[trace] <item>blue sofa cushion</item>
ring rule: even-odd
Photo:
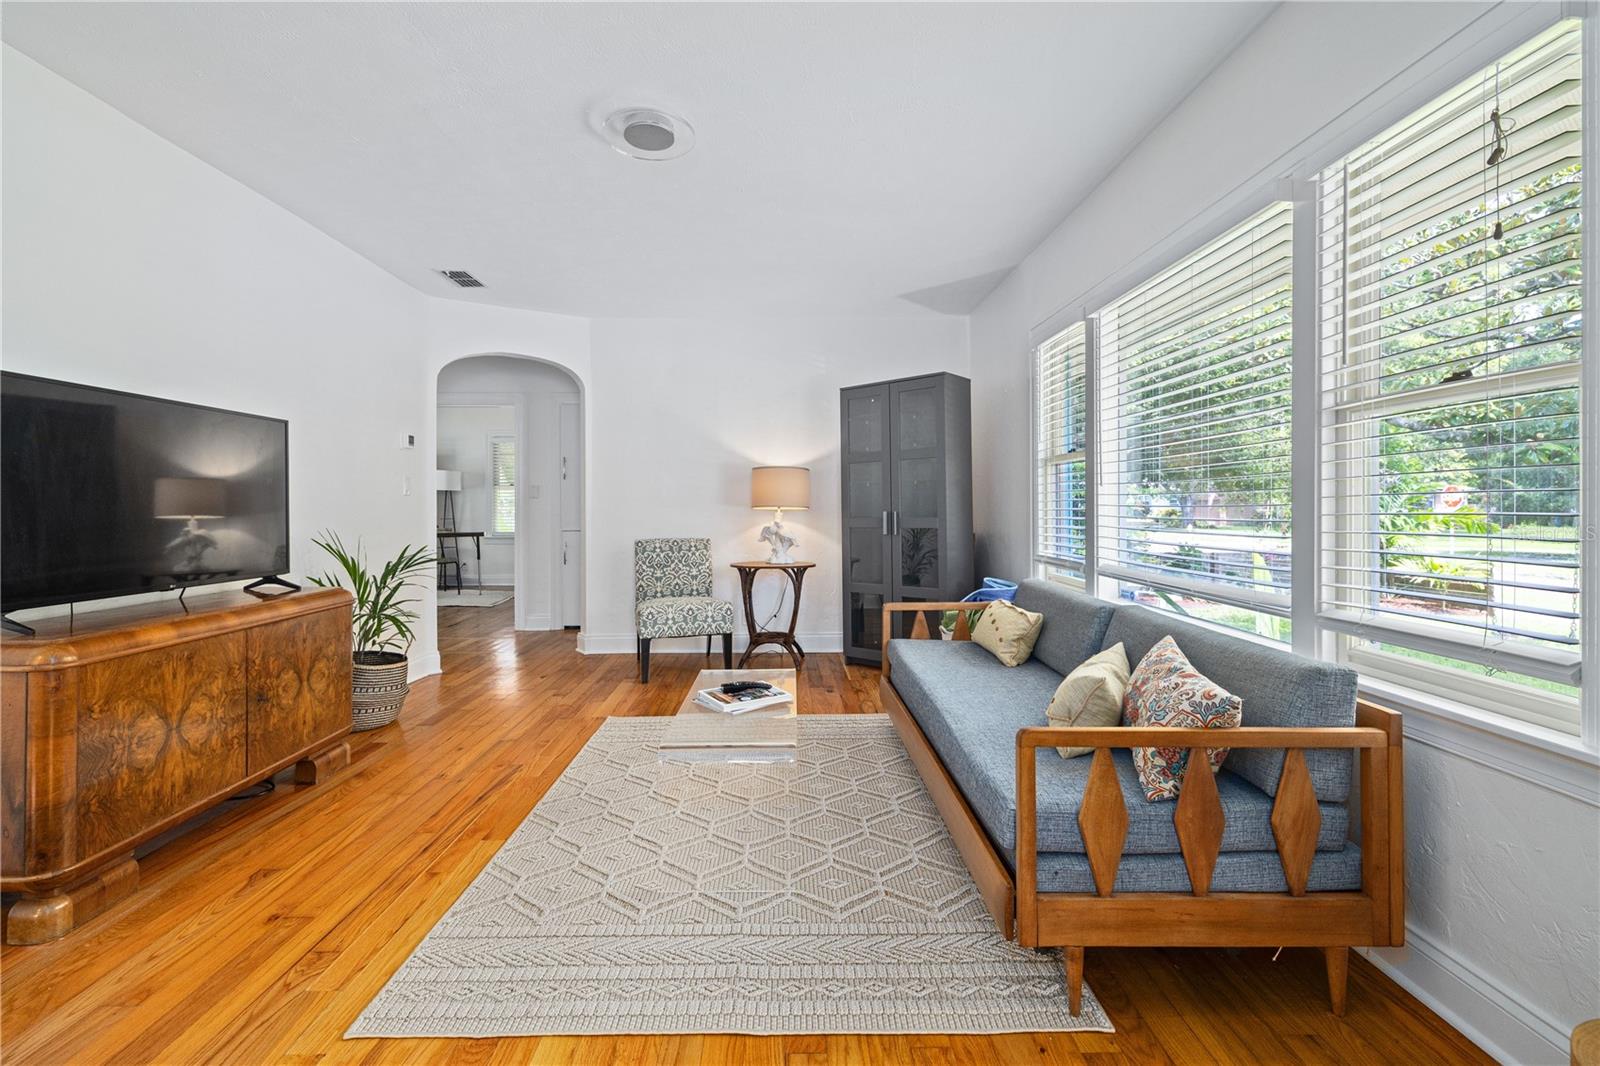
[[[1122,642],[1129,661],[1134,666],[1164,636],[1171,635],[1198,672],[1243,699],[1242,726],[1347,727],[1355,725],[1356,673],[1349,669],[1296,655],[1211,629],[1139,605],[1118,605],[1104,636],[1104,646]],[[1306,762],[1318,800],[1344,804],[1350,795],[1352,757],[1348,751],[1307,750]],[[1235,750],[1228,754],[1223,767],[1275,797],[1283,761],[1282,750]]]
[[[1007,851],[1015,847],[1015,737],[1020,728],[1047,724],[1044,711],[1062,677],[1034,660],[1010,669],[970,642],[894,640],[889,643],[890,680],[997,847]],[[1084,846],[1077,818],[1092,756],[1063,759],[1051,747],[1037,752],[1039,852],[1082,852]],[[1173,819],[1176,803],[1147,801],[1127,749],[1112,752],[1129,818],[1124,854],[1180,854]],[[1263,791],[1225,769],[1216,780],[1226,819],[1222,849],[1233,853],[1275,850],[1270,824],[1272,801]],[[1322,823],[1318,848],[1334,850],[1345,846],[1348,813],[1344,804],[1321,804]]]
[[[1275,852],[1225,852],[1219,856],[1213,871],[1211,892],[1287,892],[1281,862]],[[1114,887],[1115,892],[1191,892],[1187,871],[1181,855],[1125,855],[1119,865]],[[1340,851],[1320,851],[1314,858],[1307,888],[1312,891],[1357,891],[1361,886],[1361,851],[1353,842]],[[1060,852],[1039,855],[1038,888],[1040,892],[1094,893],[1095,887],[1087,855]],[[1010,852],[1004,854],[1007,864],[1015,870],[1015,855]]]
[[[1035,578],[1023,581],[1019,586],[1014,603],[1023,609],[1044,614],[1045,620],[1033,649],[1033,657],[1063,676],[1101,650],[1103,638],[1116,606],[1109,602],[1080,593],[1048,580]]]

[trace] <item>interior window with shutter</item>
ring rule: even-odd
[[[515,438],[510,436],[495,436],[490,439],[490,482],[491,498],[490,535],[508,536],[515,534],[516,504],[516,455]]]
[[[1292,204],[1276,203],[1106,307],[1097,316],[1098,424],[1096,569],[1105,593],[1282,641],[1289,640],[1291,493],[1291,356]]]
[[[1086,531],[1087,335],[1086,325],[1080,322],[1053,336],[1036,351],[1035,411],[1037,474],[1035,559],[1048,574],[1081,578],[1085,560]]]
[[[1463,699],[1575,733],[1579,676],[1581,256],[1581,23],[1560,23],[1321,174],[1318,236],[1322,451],[1321,622],[1344,635],[1349,656],[1361,669],[1451,688]]]

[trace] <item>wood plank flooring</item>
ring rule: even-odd
[[[1200,950],[1091,950],[1085,975],[1118,1029],[1115,1034],[1068,1034],[754,1037],[726,1036],[555,1037],[489,1040],[341,1040],[343,1030],[494,853],[606,715],[671,714],[704,659],[696,655],[657,655],[650,686],[639,686],[632,656],[579,656],[572,632],[515,634],[509,605],[441,611],[441,643],[447,675],[418,683],[398,726],[352,737],[353,764],[321,785],[297,789],[282,775],[275,793],[233,802],[142,858],[141,887],[133,897],[58,943],[0,951],[0,1052],[10,1064],[162,1063],[769,1064],[1040,1064],[1240,1062],[1297,1063],[1489,1063],[1488,1057],[1360,958],[1352,960],[1348,1014],[1341,1020],[1328,1012],[1320,952]],[[876,712],[877,671],[845,666],[838,656],[812,655],[800,677],[804,713]],[[756,665],[781,665],[777,656],[762,656]]]

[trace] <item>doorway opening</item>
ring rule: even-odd
[[[562,368],[529,358],[497,354],[470,356],[448,364],[438,373],[435,489],[438,567],[437,596],[441,630],[458,627],[485,608],[494,613],[472,619],[471,628],[480,629],[490,617],[520,630],[578,629],[582,623],[582,398],[577,381]]]

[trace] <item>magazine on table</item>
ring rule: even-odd
[[[779,687],[763,683],[760,687],[752,687],[730,693],[719,687],[700,690],[696,695],[696,702],[709,708],[732,714],[739,714],[784,704],[793,699],[789,692]]]

